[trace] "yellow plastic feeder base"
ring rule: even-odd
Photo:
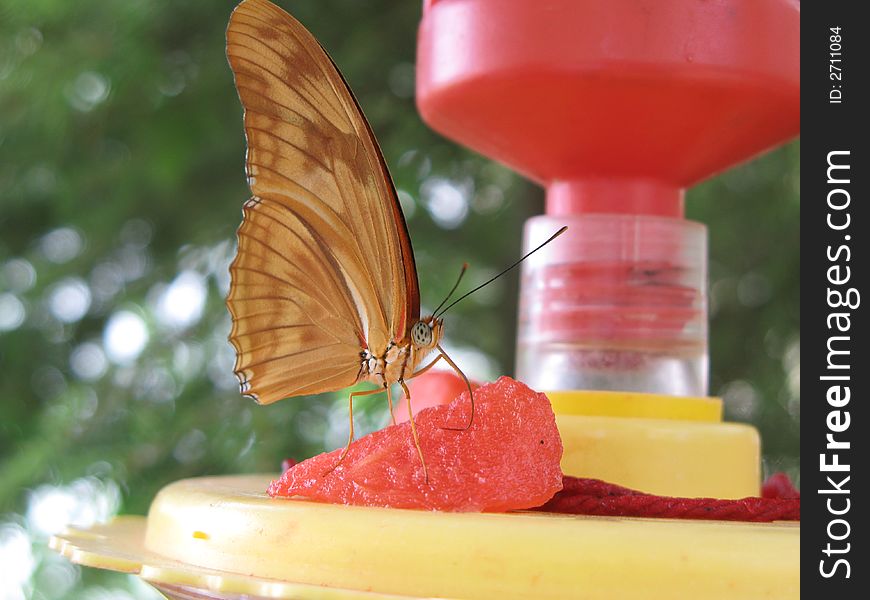
[[[232,476],[183,480],[167,486],[157,495],[147,517],[121,517],[109,524],[84,531],[71,531],[52,539],[52,546],[78,564],[138,574],[173,599],[293,598],[334,600],[380,598],[504,599],[723,598],[795,598],[799,596],[799,523],[756,524],[658,519],[587,517],[528,512],[505,514],[464,514],[342,506],[266,497],[270,476]],[[754,428],[721,422],[721,400],[609,392],[550,392],[565,450],[561,466],[566,474],[597,478],[643,491],[672,496],[736,498],[759,494],[759,438]]]
[[[557,423],[565,450],[561,464],[564,474],[599,479],[653,494],[686,497],[710,497],[732,499],[758,495],[760,490],[760,440],[755,428],[745,425],[722,422],[722,401],[717,398],[692,398],[627,392],[561,391],[546,392],[557,415]]]
[[[799,594],[799,525],[786,523],[762,524],[571,516],[524,512],[508,514],[464,514],[342,506],[266,497],[269,476],[234,476],[184,480],[169,485],[158,494],[147,517],[121,517],[110,524],[85,531],[70,531],[53,539],[52,546],[79,564],[139,574],[173,598],[293,598],[297,599],[406,598],[499,599],[729,598],[796,598]]]

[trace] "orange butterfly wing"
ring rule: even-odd
[[[237,351],[235,370],[244,391],[264,405],[289,396],[339,390],[360,380],[362,349],[382,354],[390,341],[404,341],[420,310],[418,283],[411,245],[394,186],[372,132],[348,86],[322,47],[298,21],[266,0],[245,0],[234,10],[227,32],[227,53],[242,104],[248,149],[246,167],[253,198],[244,204],[244,218],[238,232],[238,253],[230,268],[231,284],[227,304],[234,321],[229,339]]]

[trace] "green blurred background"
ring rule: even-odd
[[[154,595],[134,578],[80,569],[46,551],[45,539],[67,523],[89,524],[117,513],[144,513],[156,490],[174,479],[205,474],[276,471],[283,456],[301,458],[341,444],[346,432],[346,394],[326,395],[257,407],[238,395],[227,336],[230,322],[223,301],[242,203],[248,196],[243,173],[244,142],[240,107],[224,55],[224,31],[233,3],[209,0],[116,1],[1,0],[0,5],[0,598],[150,598]],[[519,256],[521,222],[542,209],[542,191],[504,169],[441,138],[423,126],[414,108],[414,47],[421,2],[338,0],[282,2],[321,40],[348,78],[376,132],[399,190],[416,252],[425,312],[442,298],[464,261],[471,263],[470,286]],[[711,393],[725,397],[727,419],[756,424],[763,436],[765,473],[780,469],[798,477],[799,407],[799,147],[796,142],[690,190],[687,215],[710,227]],[[512,371],[517,287],[515,274],[452,309],[447,325],[447,345],[472,377],[487,378]],[[376,397],[358,412],[364,432],[387,422],[382,400]]]

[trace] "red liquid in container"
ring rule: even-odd
[[[599,214],[532,217],[526,224],[525,247],[530,250],[548,236],[556,223],[568,224],[568,231],[529,259],[522,267],[518,338],[517,377],[541,389],[612,389],[698,396],[706,389],[707,373],[706,264],[706,232],[704,226],[677,218]]]

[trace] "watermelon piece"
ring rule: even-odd
[[[408,422],[388,427],[354,441],[341,465],[327,473],[337,462],[341,449],[313,457],[290,468],[268,487],[270,496],[302,496],[312,500],[342,504],[461,512],[466,511],[500,512],[541,506],[563,487],[560,463],[562,447],[553,412],[547,397],[508,377],[501,377],[498,381],[482,386],[475,391],[475,412],[473,424],[468,430],[458,431],[444,428],[462,428],[468,423],[470,408],[467,390],[449,404],[421,410],[415,420],[429,475],[427,483]]]
[[[415,378],[408,383],[411,393],[412,403],[412,409],[415,416],[422,410],[426,408],[448,404],[467,389],[465,381],[453,371],[439,370],[432,370]],[[404,401],[394,403],[393,414],[396,423],[401,423],[409,420],[407,407]],[[476,390],[481,385],[474,381],[470,381],[472,390]]]

